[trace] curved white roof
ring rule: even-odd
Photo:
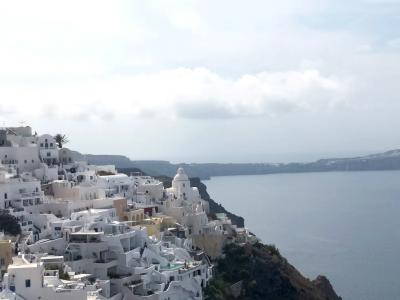
[[[178,168],[177,173],[174,178],[174,181],[188,181],[189,179],[183,168]]]
[[[112,175],[110,175],[98,176],[105,179],[123,179],[128,178],[128,175],[127,175],[123,173],[119,173]]]

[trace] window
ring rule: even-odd
[[[7,193],[4,193],[4,199],[7,199],[8,197]]]
[[[4,258],[0,258],[0,264],[1,266],[5,265],[5,261]]]
[[[5,156],[6,159],[8,157],[6,153]]]
[[[32,163],[34,163],[34,160],[32,158]]]
[[[51,153],[49,152],[47,152],[47,157],[50,157],[51,155]]]
[[[27,162],[27,160],[24,160],[25,165]]]
[[[50,143],[50,147],[53,147],[53,143]]]
[[[43,143],[40,143],[40,147],[43,147]]]
[[[27,288],[31,287],[31,283],[30,279],[26,279],[25,281],[25,285]]]

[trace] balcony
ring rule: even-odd
[[[42,196],[42,192],[40,191],[38,192],[21,192],[20,194],[22,199],[23,198],[29,198],[40,197]]]
[[[116,261],[117,260],[106,258],[104,259],[103,257],[102,259],[98,259],[94,262],[97,263],[102,264],[106,264],[110,262]]]
[[[141,279],[136,279],[138,280],[133,280],[124,284],[126,286],[132,288],[134,288],[140,285],[143,285],[143,280]]]
[[[32,221],[25,221],[21,223],[21,225],[22,227],[32,225]]]
[[[113,272],[108,272],[107,275],[110,279],[122,279],[128,277],[132,275],[131,273],[122,274],[121,272],[121,274]]]
[[[70,236],[69,242],[72,243],[100,243],[102,242],[101,237],[102,234],[103,236],[103,233],[97,232],[90,232],[82,233],[79,232],[75,233],[71,233]]]

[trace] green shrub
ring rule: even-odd
[[[4,231],[6,234],[15,235],[20,234],[21,232],[21,228],[19,223],[18,222],[17,218],[3,211],[1,212],[0,213],[0,231]]]

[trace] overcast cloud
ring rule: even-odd
[[[62,131],[68,134],[74,147],[85,152],[100,153],[122,153],[134,158],[156,158],[199,161],[220,159],[239,161],[269,160],[279,153],[293,153],[291,159],[296,159],[296,153],[353,153],[380,150],[398,146],[399,136],[394,128],[398,126],[400,65],[400,1],[381,0],[327,1],[293,1],[270,1],[72,1],[61,3],[50,1],[0,2],[0,121],[13,126],[22,120],[39,131]],[[99,128],[111,132],[119,131],[121,140],[135,131],[135,138],[107,146],[94,134]],[[219,147],[211,135],[203,136],[205,130],[224,138],[233,150],[226,153],[226,147]],[[89,144],[82,135],[82,125],[93,138]],[[164,140],[165,129],[169,130],[170,139]],[[268,136],[268,141],[260,142],[260,136]],[[210,145],[201,150],[196,143]]]

